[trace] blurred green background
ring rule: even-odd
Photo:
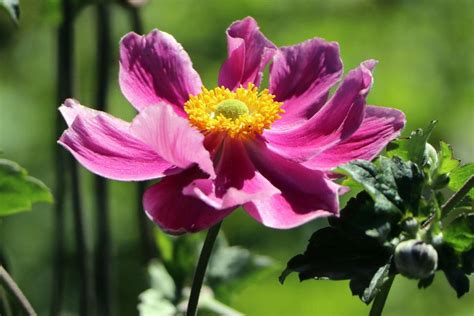
[[[277,45],[291,45],[312,37],[320,37],[339,42],[346,72],[365,59],[374,58],[380,61],[375,73],[375,85],[368,99],[370,104],[392,106],[405,111],[409,122],[404,134],[417,127],[425,127],[431,119],[439,119],[432,141],[442,139],[452,144],[458,157],[465,161],[472,160],[474,127],[473,103],[474,99],[474,2],[470,0],[330,0],[276,0],[152,0],[141,10],[146,32],[156,27],[173,35],[189,53],[206,86],[215,87],[218,70],[226,54],[225,30],[232,21],[250,15],[256,18],[263,32]],[[35,176],[54,188],[53,166],[54,126],[57,106],[55,99],[57,11],[46,5],[52,1],[21,0],[22,20],[19,28],[15,28],[5,13],[0,14],[0,146],[6,158],[18,161]],[[292,275],[284,286],[279,285],[276,273],[248,287],[234,296],[231,306],[248,315],[366,315],[369,309],[356,297],[351,296],[347,282],[309,281],[300,284]],[[9,259],[13,274],[41,316],[48,315],[53,256],[53,214],[51,205],[36,205],[33,211],[6,218],[0,225],[0,240]],[[140,260],[135,184],[111,182],[111,211],[113,240],[113,260],[110,267],[113,273],[115,311],[121,315],[136,315],[137,294],[148,287],[146,271]],[[474,292],[458,300],[442,274],[438,274],[432,287],[422,291],[417,290],[416,282],[397,277],[386,306],[385,315],[474,315]],[[310,235],[321,222],[314,222],[292,231],[277,231],[259,225],[242,212],[237,212],[226,220],[224,229],[231,243],[245,246],[258,253],[272,256],[284,265],[290,257],[303,250]],[[76,22],[76,98],[92,106],[95,90],[95,10],[89,7],[81,12]],[[129,16],[122,7],[113,5],[114,54],[110,90],[110,113],[126,119],[133,117],[133,110],[120,93],[117,82],[118,66],[117,56],[119,38],[131,29]],[[71,212],[67,209],[67,258],[65,262],[67,273],[65,315],[74,315],[77,310],[77,273],[75,269],[73,230]],[[92,198],[91,175],[81,169],[83,195],[87,219],[88,245],[92,253],[95,237],[95,217]]]

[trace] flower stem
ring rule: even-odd
[[[101,315],[107,316],[112,314],[111,295],[111,267],[109,210],[107,181],[103,177],[95,176],[95,194],[97,221],[97,252],[95,266],[96,267],[95,282],[97,296],[98,312]],[[99,2],[97,6],[97,42],[96,46],[97,50],[97,87],[96,102],[98,111],[107,111],[107,95],[109,83],[110,64],[111,56],[111,34],[110,11],[107,3]]]
[[[0,282],[15,298],[26,315],[33,316],[37,315],[33,308],[16,283],[6,270],[0,264]]]
[[[195,272],[192,285],[187,311],[187,316],[195,316],[197,312],[199,297],[202,285],[207,267],[209,260],[214,244],[219,232],[222,222],[220,222],[209,229],[208,233],[204,242]]]
[[[147,183],[144,181],[137,183],[137,208],[138,230],[140,237],[143,259],[144,263],[148,263],[152,258],[158,256],[157,251],[155,246],[152,228],[150,225],[150,221],[144,215],[142,199],[144,193],[146,189]],[[138,34],[143,34],[143,22],[140,13],[140,9],[137,7],[129,4],[127,8],[130,15],[130,22],[132,30]]]
[[[55,105],[56,119],[56,125],[54,139],[55,167],[55,201],[54,210],[55,248],[52,289],[51,294],[51,305],[50,316],[56,316],[61,313],[64,288],[64,271],[63,262],[65,250],[64,237],[65,218],[64,214],[66,187],[66,156],[64,150],[57,145],[56,140],[60,137],[66,126],[57,108],[65,99],[73,95],[73,47],[71,35],[73,31],[74,10],[72,1],[68,0],[61,0],[62,21],[58,29],[57,36],[57,101]]]
[[[391,276],[382,286],[380,291],[376,296],[373,303],[372,304],[369,314],[369,316],[378,316],[382,315],[382,312],[384,308],[388,295],[394,280],[395,276]]]
[[[443,217],[448,215],[451,210],[458,204],[459,204],[466,194],[469,193],[470,189],[474,186],[474,176],[470,176],[470,177],[457,192],[452,195],[449,199],[442,207],[442,211]]]

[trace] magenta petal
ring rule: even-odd
[[[265,225],[274,228],[287,229],[301,225],[315,218],[332,215],[337,215],[339,211],[338,193],[341,187],[328,179],[324,173],[320,171],[307,169],[299,164],[287,160],[273,152],[260,143],[254,143],[249,146],[249,153],[253,162],[258,170],[276,187],[281,191],[281,194],[277,194],[267,198],[255,200],[244,205],[244,209],[255,219]]]
[[[189,125],[189,122],[175,113],[169,105],[160,103],[159,106],[149,107],[141,111],[133,121],[130,129],[134,136],[141,140],[155,150],[163,159],[180,168],[185,169],[196,163],[200,168],[211,176],[215,178],[214,168],[209,153],[203,145],[204,137],[199,131]]]
[[[273,55],[276,49],[275,45],[268,40],[260,31],[256,21],[250,17],[235,22],[227,29],[228,53],[228,58],[222,65],[219,75],[219,86],[224,86],[232,90],[242,85],[245,86],[249,83],[253,83],[258,86],[261,82],[263,70]]]
[[[187,232],[196,232],[210,227],[217,223],[232,212],[234,208],[223,210],[217,210],[213,208],[196,198],[181,194],[184,188],[197,178],[204,176],[197,168],[191,168],[179,174],[166,177],[163,180],[149,188],[145,193],[143,199],[144,208],[148,216],[165,231],[172,234],[181,234]]]
[[[381,107],[367,106],[364,119],[360,127],[351,137],[329,149],[323,152],[309,161],[303,164],[309,168],[320,169],[330,169],[355,159],[360,159],[371,160],[380,153],[380,152],[388,143],[399,135],[401,130],[405,124],[405,115],[401,111],[394,109]]]
[[[143,180],[161,177],[171,172],[173,165],[163,159],[149,146],[134,136],[129,131],[129,123],[113,117],[105,113],[86,108],[70,98],[60,109],[70,127],[61,136],[59,143],[69,150],[82,165],[91,171],[104,177],[119,180]]]
[[[371,71],[376,62],[372,61],[367,61],[348,74],[338,89],[329,101],[310,119],[303,124],[291,129],[286,130],[282,129],[269,130],[265,131],[264,136],[268,142],[271,149],[283,156],[299,162],[303,162],[308,160],[323,151],[348,138],[358,129],[363,120],[365,108],[365,98],[373,82]]]
[[[136,109],[141,110],[145,107],[163,102],[173,105],[175,111],[182,116],[186,116],[182,106],[189,98],[190,94],[194,95],[200,93],[202,84],[198,73],[193,69],[191,60],[180,44],[170,35],[157,29],[142,37],[134,33],[129,33],[122,38],[120,45],[120,69],[119,80],[122,92],[129,101]]]
[[[183,193],[188,195],[197,197],[211,206],[218,209],[223,209],[244,204],[253,200],[269,197],[281,192],[276,188],[256,170],[249,158],[247,153],[241,141],[230,138],[227,138],[224,142],[219,160],[216,167],[217,176],[215,180],[205,179],[200,179],[193,182],[184,189]]]
[[[342,62],[340,58],[338,44],[334,42],[328,42],[322,39],[315,38],[293,46],[279,48],[273,58],[273,63],[270,68],[269,87],[270,92],[276,96],[276,100],[284,103],[282,107],[285,111],[281,119],[276,121],[273,126],[286,128],[296,125],[305,121],[314,115],[323,105],[327,99],[329,89],[340,79],[342,72]]]

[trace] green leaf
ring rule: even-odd
[[[458,297],[462,296],[469,291],[470,286],[469,279],[465,274],[470,272],[466,270],[467,266],[462,265],[467,263],[462,261],[466,258],[461,257],[457,254],[453,248],[446,243],[442,245],[437,249],[439,256],[438,255],[439,260],[438,265],[439,269],[443,271],[448,281],[451,286],[456,292]]]
[[[210,288],[204,286],[202,289],[198,305],[200,311],[205,310],[217,315],[236,316],[243,314],[222,303],[215,298],[214,294]]]
[[[253,254],[248,250],[238,246],[229,246],[225,238],[220,236],[217,241],[212,255],[209,264],[207,275],[207,282],[216,292],[219,297],[226,300],[230,299],[230,295],[237,292],[247,285],[253,283],[275,271],[277,267],[274,261],[268,257]]]
[[[156,260],[154,260],[149,264],[148,268],[148,272],[150,276],[151,284],[152,288],[158,292],[162,294],[162,296],[169,300],[174,300],[176,292],[175,284],[172,278],[168,273],[166,269],[162,263]]]
[[[140,302],[138,306],[139,314],[141,316],[172,316],[177,315],[177,310],[175,306],[169,301],[158,291],[154,289],[149,289],[139,294],[139,300]]]
[[[389,250],[383,247],[374,239],[364,235],[348,234],[341,230],[331,227],[326,227],[315,232],[311,238],[304,254],[298,255],[294,257],[288,262],[287,267],[280,277],[280,281],[283,282],[290,272],[297,272],[301,281],[314,278],[319,279],[344,280],[347,279],[364,279],[367,275],[371,277],[381,266],[385,265],[391,255]]]
[[[26,170],[24,169],[14,162],[4,159],[0,159],[0,216],[4,216],[31,209],[32,203],[39,202],[52,202],[53,198],[48,188],[38,179],[28,176]]]
[[[390,143],[387,147],[387,156],[390,157],[398,156],[399,157],[406,161],[412,161],[419,166],[423,166],[426,162],[425,157],[425,149],[427,141],[431,134],[433,129],[437,123],[436,121],[432,121],[425,130],[419,129],[412,132],[409,138],[402,139],[398,139]]]
[[[459,217],[447,226],[443,231],[443,236],[444,242],[448,244],[456,251],[460,253],[462,252],[466,252],[474,248],[474,215],[469,216],[463,216]]]
[[[365,289],[363,294],[361,298],[364,303],[369,304],[375,297],[380,291],[383,284],[387,281],[389,277],[389,273],[391,264],[389,263],[379,268],[372,278],[368,287]]]
[[[20,16],[20,7],[19,0],[0,0],[0,6],[5,8],[7,12],[8,12],[15,23],[18,24]]]
[[[474,163],[469,163],[465,165],[464,165],[453,170],[451,172],[449,175],[450,179],[448,186],[451,190],[456,191],[454,192],[458,191],[471,176],[474,175]],[[474,188],[472,189],[471,189],[467,195],[472,199],[474,199]]]
[[[403,162],[398,156],[391,159],[381,156],[376,164],[363,160],[357,160],[339,167],[336,171],[349,176],[354,180],[362,185],[366,191],[373,199],[375,203],[375,211],[389,215],[395,218],[399,218],[408,211],[415,213],[417,212],[423,184],[424,180],[423,175],[415,163],[409,162]]]
[[[438,174],[447,174],[449,173],[457,167],[459,166],[460,162],[460,161],[454,158],[453,150],[452,149],[450,145],[442,141],[440,143],[440,151],[438,152],[439,166],[438,171],[437,169]]]

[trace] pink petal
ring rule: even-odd
[[[268,40],[260,31],[256,21],[250,17],[235,22],[227,29],[228,53],[228,58],[222,66],[219,75],[219,86],[224,86],[232,90],[242,85],[246,87],[248,83],[253,83],[258,86],[261,82],[263,70],[275,52],[275,45]]]
[[[270,92],[276,96],[276,100],[280,102],[284,102],[283,108],[285,112],[282,117],[273,124],[274,128],[281,127],[286,129],[290,127],[304,122],[311,117],[323,106],[327,99],[329,89],[340,79],[342,72],[342,62],[339,55],[339,47],[337,43],[333,42],[327,42],[323,39],[315,38],[293,46],[279,48],[273,58],[273,63],[270,68],[269,87]]]
[[[165,231],[172,234],[181,234],[187,232],[196,232],[211,227],[220,221],[235,209],[217,210],[207,205],[199,199],[182,194],[183,188],[198,178],[206,176],[196,168],[191,168],[179,174],[166,177],[163,180],[149,188],[145,193],[143,199],[144,208],[148,216]]]
[[[191,60],[180,44],[170,35],[157,29],[142,37],[134,33],[129,33],[122,38],[120,45],[120,69],[119,80],[122,92],[129,101],[136,109],[141,110],[146,107],[163,102],[173,105],[175,111],[182,116],[186,116],[182,106],[189,98],[190,94],[194,95],[200,93],[202,84],[198,73],[193,69]]]
[[[203,146],[204,136],[197,130],[189,125],[189,122],[175,113],[169,105],[160,103],[159,106],[149,107],[141,111],[133,121],[130,128],[132,134],[139,139],[150,146],[157,154],[170,163],[180,168],[185,169],[191,166],[192,164],[197,163],[201,169],[213,177],[215,177],[214,169],[209,153]]]
[[[173,165],[163,159],[149,146],[134,136],[129,131],[129,123],[113,117],[105,113],[86,108],[70,98],[60,109],[69,125],[69,127],[60,138],[59,143],[69,150],[82,165],[91,171],[104,177],[119,180],[143,180],[157,178],[172,172]]]
[[[303,164],[312,169],[330,169],[355,159],[373,160],[388,143],[399,135],[401,130],[405,124],[405,116],[402,112],[395,109],[381,107],[367,106],[364,119],[360,127],[351,137],[329,149],[323,152],[309,161]]]
[[[349,73],[331,99],[310,119],[303,124],[289,130],[278,129],[265,131],[264,136],[267,140],[271,149],[283,156],[296,161],[301,162],[306,161],[330,147],[350,137],[359,127],[363,120],[365,108],[365,98],[373,82],[371,71],[375,65],[375,61],[368,61],[363,63],[357,68]]]
[[[281,192],[276,188],[256,170],[249,158],[245,148],[241,141],[227,138],[222,147],[221,156],[217,163],[216,170],[217,176],[215,180],[205,179],[200,179],[193,182],[183,190],[184,194],[197,197],[209,205],[217,209],[225,209],[231,207],[238,206],[253,200],[269,197]]]
[[[341,187],[328,179],[323,172],[306,168],[299,164],[290,161],[274,153],[261,143],[249,144],[249,154],[257,169],[276,187],[280,190],[282,194],[277,194],[267,198],[255,200],[244,205],[244,209],[256,220],[269,227],[284,229],[292,228],[303,224],[315,218],[337,214],[339,210],[338,194]]]

